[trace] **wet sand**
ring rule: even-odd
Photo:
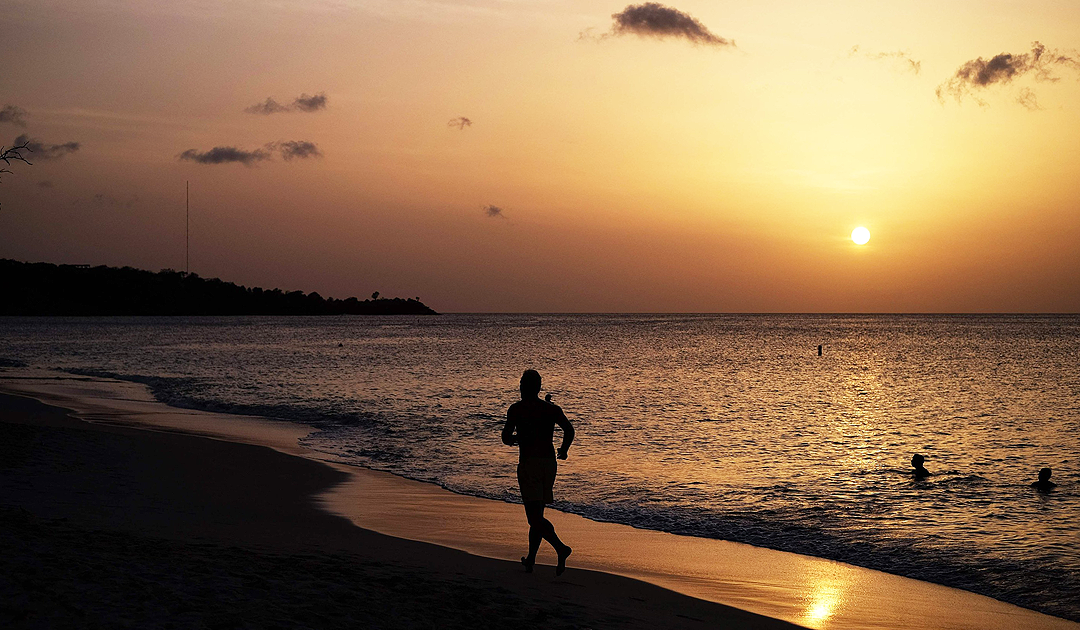
[[[81,627],[340,628],[496,628],[514,627],[591,628],[700,628],[704,625],[766,629],[794,627],[776,620],[688,597],[640,581],[579,569],[558,579],[541,571],[526,575],[518,564],[371,532],[316,507],[312,496],[347,478],[334,467],[267,448],[184,434],[83,422],[29,398],[0,395],[0,617],[5,628]]]
[[[22,482],[0,483],[0,504],[25,508],[33,519],[67,518],[55,538],[73,535],[62,527],[95,528],[110,534],[164,539],[186,547],[173,558],[198,558],[202,543],[230,546],[207,555],[252,580],[268,579],[263,573],[278,559],[306,553],[316,560],[284,562],[301,570],[302,600],[312,598],[344,615],[356,607],[325,600],[340,580],[332,576],[345,570],[349,581],[378,581],[391,574],[426,585],[413,594],[407,589],[385,593],[369,621],[394,604],[413,610],[429,597],[492,599],[503,612],[528,609],[526,616],[474,619],[463,627],[517,623],[578,627],[701,627],[703,621],[725,627],[790,627],[780,619],[815,628],[1080,628],[1075,624],[961,591],[829,561],[726,542],[664,534],[552,512],[549,517],[575,550],[568,573],[556,580],[549,566],[527,576],[513,560],[523,553],[524,521],[520,506],[458,495],[433,485],[340,464],[318,462],[296,442],[311,429],[288,423],[175,409],[156,403],[141,385],[43,372],[9,371],[0,377],[0,387],[75,409],[83,422],[40,411],[19,418],[34,417],[32,431],[67,431],[47,438],[63,443],[51,464],[62,469],[75,447],[85,449],[79,474],[70,480],[40,463],[15,467]],[[436,616],[385,622],[386,627],[449,627],[459,621]],[[28,404],[25,399],[4,398],[3,417],[8,423],[16,402]],[[124,447],[90,448],[100,441],[126,440]],[[71,438],[71,431],[91,432],[93,440]],[[539,561],[554,563],[553,553],[545,549]],[[221,603],[214,600],[199,605],[208,611]],[[92,488],[75,482],[98,477]],[[41,459],[40,448],[26,457]]]

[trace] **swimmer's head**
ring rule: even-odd
[[[1039,475],[1039,481],[1047,481],[1051,478],[1052,472],[1051,468],[1045,467],[1040,470]]]
[[[523,373],[520,382],[520,389],[522,396],[534,396],[538,394],[541,388],[541,377],[536,370],[529,369]]]
[[[923,456],[919,454],[912,455],[911,465],[916,468],[921,468],[923,465],[925,460]]]

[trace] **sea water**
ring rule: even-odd
[[[26,365],[144,382],[166,404],[305,422],[319,428],[305,443],[330,458],[431,481],[457,492],[516,502],[515,450],[500,443],[500,430],[523,369],[534,368],[578,430],[568,461],[560,463],[555,507],[592,518],[688,535],[717,538],[823,557],[974,591],[1061,617],[1080,621],[1080,316],[718,315],[445,315],[432,317],[226,318],[0,318],[0,365]],[[1051,467],[1058,488],[1046,495],[1028,487],[1042,467]],[[915,481],[908,462],[914,453],[924,454],[931,478]]]

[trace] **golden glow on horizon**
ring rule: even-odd
[[[862,226],[859,226],[854,229],[851,234],[851,240],[858,245],[864,245],[870,240],[870,233],[868,229]]]
[[[7,69],[1,105],[26,110],[25,120],[0,122],[7,143],[22,133],[58,150],[77,143],[80,149],[18,169],[0,183],[0,258],[160,268],[184,265],[183,184],[191,180],[191,271],[248,285],[301,289],[335,297],[371,294],[414,296],[445,312],[849,312],[1080,311],[1080,158],[1080,70],[1055,63],[1051,82],[1030,72],[939,101],[936,90],[966,62],[1003,53],[1029,54],[1033,38],[1061,52],[1080,48],[1080,3],[1042,3],[1037,10],[1006,3],[989,12],[975,0],[897,5],[842,0],[822,6],[783,0],[768,5],[684,0],[673,4],[738,46],[715,48],[676,38],[609,37],[591,42],[577,36],[586,29],[605,33],[621,4],[591,0],[531,4],[498,0],[316,3],[264,0],[236,3],[54,0],[16,4],[4,15],[20,43],[0,53]],[[852,235],[853,253],[839,234],[855,220],[875,224],[875,249]],[[310,141],[320,153],[286,160],[266,145]],[[198,162],[178,159],[181,152],[214,150],[250,159]],[[292,98],[325,92],[327,107],[310,112],[291,109]],[[284,106],[277,114],[247,111],[270,96]],[[473,124],[459,128],[446,124],[460,116]]]

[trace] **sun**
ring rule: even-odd
[[[870,233],[868,229],[862,226],[859,226],[854,229],[851,234],[851,238],[853,242],[859,245],[867,244],[870,238]]]

